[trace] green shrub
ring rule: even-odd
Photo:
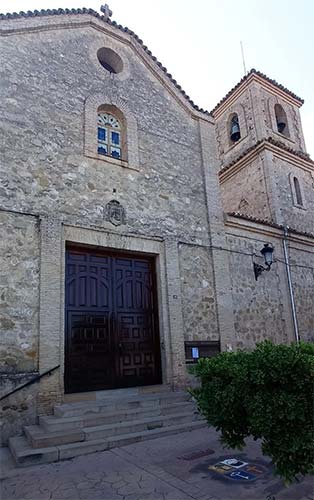
[[[314,344],[275,345],[267,341],[257,345],[254,351],[249,352],[241,351],[229,353],[224,352],[213,358],[202,359],[192,368],[192,372],[200,379],[201,387],[190,391],[197,400],[198,408],[209,424],[221,432],[222,443],[232,448],[244,448],[245,438],[249,436],[262,440],[262,451],[272,459],[276,471],[287,483],[297,478],[298,473],[304,475],[314,471],[313,431],[314,423],[313,407],[314,385]]]

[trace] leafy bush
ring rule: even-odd
[[[275,345],[268,341],[257,345],[254,351],[249,352],[241,351],[229,353],[225,352],[213,358],[200,359],[191,371],[199,378],[201,383],[200,388],[191,391],[197,402],[199,409],[209,424],[221,432],[222,443],[232,448],[243,448],[247,436],[262,440],[262,451],[272,459],[276,472],[288,483],[297,478],[298,473],[303,475],[313,472],[314,468],[313,433],[314,421],[313,409],[314,383],[314,344]]]

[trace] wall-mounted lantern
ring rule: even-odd
[[[262,249],[261,252],[262,256],[263,256],[266,267],[263,266],[254,262],[253,264],[254,268],[254,273],[256,281],[260,275],[261,275],[263,271],[269,271],[273,262],[273,256],[274,248],[267,243],[266,243]]]

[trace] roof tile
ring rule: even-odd
[[[162,64],[157,59],[151,52],[139,37],[130,29],[119,24],[115,21],[108,18],[89,8],[67,9],[60,8],[58,9],[46,9],[23,12],[25,11],[3,14],[0,13],[0,20],[32,17],[41,16],[57,15],[78,14],[89,14],[101,20],[106,23],[110,24],[127,33],[135,39],[142,47],[145,52],[155,61],[165,74],[191,105],[195,109],[200,112],[207,115],[212,115],[219,106],[253,73],[258,75],[286,92],[303,103],[304,101],[282,85],[271,79],[262,73],[252,68],[249,73],[241,79],[239,83],[228,92],[224,98],[220,100],[220,101],[211,112],[197,106],[190,97],[186,94],[182,88]]]
[[[214,114],[217,109],[227,100],[229,96],[239,88],[243,82],[244,82],[253,74],[255,74],[259,76],[268,82],[274,85],[282,90],[288,94],[292,97],[296,99],[301,103],[303,104],[304,100],[299,97],[281,84],[280,84],[275,80],[270,78],[263,73],[259,71],[254,68],[252,68],[230,91],[224,96],[212,110],[209,114]]]
[[[157,59],[138,36],[130,29],[119,24],[115,21],[109,18],[107,19],[102,15],[90,8],[66,9],[59,8],[61,9],[49,9],[37,11],[31,11],[15,13],[0,14],[0,20],[41,16],[57,15],[76,14],[89,14],[100,19],[104,22],[110,24],[127,33],[131,36],[141,45],[143,49],[160,68],[185,98],[192,106],[196,110],[210,116],[208,111],[202,109],[197,106],[189,96],[185,93],[181,87],[163,65]]]

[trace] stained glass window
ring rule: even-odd
[[[120,143],[120,134],[116,132],[111,132],[111,140],[112,144],[119,145]]]
[[[112,114],[103,112],[104,113],[98,113],[98,154],[109,156],[111,156],[114,158],[121,159],[122,155],[121,150],[121,127],[118,119]]]
[[[98,127],[98,139],[101,141],[106,141],[106,129]]]

